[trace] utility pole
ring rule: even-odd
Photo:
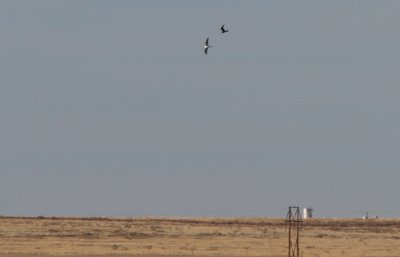
[[[285,221],[285,229],[288,225],[289,226],[288,233],[289,231],[288,240],[288,257],[300,257],[299,238],[299,234],[302,227],[302,221],[303,223],[300,213],[300,209],[299,207],[289,206],[289,208]]]

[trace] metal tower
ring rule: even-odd
[[[295,207],[289,206],[289,208],[285,221],[285,228],[289,227],[288,232],[289,232],[288,241],[288,257],[300,257],[299,238],[299,234],[302,227],[302,220],[299,207]]]

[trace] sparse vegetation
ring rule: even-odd
[[[213,257],[220,256],[232,257],[245,256],[270,256],[278,257],[287,255],[287,234],[283,219],[255,218],[201,218],[197,219],[181,218],[161,218],[119,219],[94,217],[90,218],[64,218],[39,216],[35,218],[24,218],[0,217],[0,257],[28,256],[91,256],[120,256],[168,257],[201,256]],[[334,256],[350,257],[355,256],[400,256],[400,220],[392,219],[369,220],[353,219],[311,219],[305,221],[300,240],[302,256],[317,256],[321,257]]]

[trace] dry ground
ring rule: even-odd
[[[121,257],[125,256],[162,257],[205,256],[209,257],[226,256],[232,257],[257,256],[287,256],[288,232],[285,228],[284,219],[258,218],[201,218],[197,219],[179,218],[64,218],[57,217],[53,218],[38,217],[34,218],[0,217],[0,256],[22,256],[26,257],[35,256],[110,256]],[[357,219],[312,219],[304,222],[300,240],[300,248],[303,257],[322,256],[400,256],[400,220],[396,219],[365,220]]]

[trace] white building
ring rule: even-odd
[[[311,208],[304,208],[303,211],[303,219],[313,218],[312,217],[313,209]]]

